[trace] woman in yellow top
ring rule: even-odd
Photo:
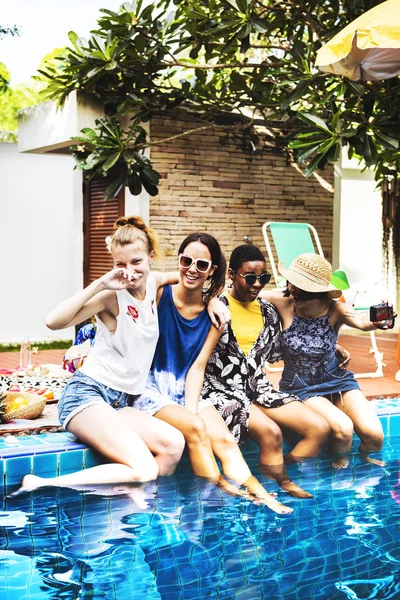
[[[249,245],[243,245],[234,249],[231,256],[228,273],[232,281],[232,288],[220,299],[230,306],[232,317],[231,323],[227,325],[215,348],[207,365],[202,397],[210,400],[224,419],[239,444],[243,443],[249,436],[260,445],[260,463],[267,475],[275,479],[280,486],[291,495],[299,497],[311,497],[288,479],[283,463],[281,425],[301,437],[285,460],[291,462],[318,455],[330,435],[330,426],[326,419],[306,406],[294,395],[277,391],[268,380],[264,369],[265,363],[280,360],[282,353],[282,343],[279,315],[271,303],[259,298],[259,294],[270,278],[264,257],[259,248]]]

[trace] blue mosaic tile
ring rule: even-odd
[[[60,475],[66,474],[81,470],[84,468],[83,459],[83,450],[72,450],[60,454],[59,462],[60,466]]]
[[[27,436],[17,436],[18,444],[19,445],[23,447],[33,447],[44,444],[43,443],[43,442],[38,435],[31,435]]]
[[[39,476],[48,475],[46,476],[56,477],[58,474],[58,455],[55,453],[49,454],[37,455],[33,456],[33,474]]]
[[[84,459],[84,468],[88,468],[99,465],[100,464],[104,464],[105,460],[104,457],[93,449],[88,448],[83,451]]]
[[[40,437],[42,441],[52,444],[53,443],[59,443],[63,442],[67,443],[71,441],[71,438],[63,432],[58,432],[56,433],[48,433],[40,434]]]
[[[11,458],[6,461],[6,474],[7,484],[17,483],[17,482],[21,481],[22,477],[32,471],[32,457],[17,457],[15,458]]]

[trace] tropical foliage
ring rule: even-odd
[[[150,195],[155,196],[158,192],[157,185],[159,181],[159,174],[152,168],[149,160],[142,151],[145,145],[146,133],[135,118],[127,132],[123,131],[119,120],[114,116],[109,118],[101,118],[96,121],[96,130],[86,128],[82,130],[84,137],[75,138],[77,144],[72,147],[73,153],[78,162],[78,167],[89,172],[91,176],[102,175],[113,169],[117,163],[122,163],[124,168],[118,170],[115,177],[107,188],[104,195],[106,199],[116,196],[124,185],[128,186],[132,195],[140,195],[143,186]]]
[[[226,115],[237,115],[247,136],[253,130],[281,148],[289,148],[299,162],[304,163],[306,175],[338,159],[342,146],[347,146],[350,155],[364,159],[366,165],[375,166],[378,181],[398,171],[400,124],[400,83],[398,78],[374,83],[362,81],[357,83],[319,72],[314,66],[316,51],[346,24],[379,2],[371,0],[215,0],[163,0],[146,6],[140,0],[122,4],[119,13],[104,8],[96,29],[87,41],[71,31],[69,37],[71,43],[57,64],[41,70],[41,76],[48,82],[46,97],[56,99],[61,106],[74,89],[101,101],[107,116],[81,140],[81,165],[89,174],[105,172],[117,165],[122,166],[122,178],[130,177],[131,190],[139,190],[139,181],[155,192],[156,179],[147,161],[143,164],[133,153],[147,143],[139,121],[148,121],[155,114],[173,114],[175,110],[187,111],[204,126],[215,127],[227,123]],[[128,131],[123,132],[117,122],[120,115],[134,115]]]
[[[22,84],[13,87],[10,84],[10,76],[8,71],[4,64],[0,62],[0,142],[14,142],[17,140],[18,118],[18,112],[23,109],[33,105],[39,102],[40,92],[34,81],[31,86]]]

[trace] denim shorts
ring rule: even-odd
[[[77,370],[72,377],[63,391],[58,403],[58,414],[61,425],[65,429],[72,418],[83,410],[92,405],[106,403],[116,410],[132,405],[135,400],[138,396],[115,390],[97,381]]]

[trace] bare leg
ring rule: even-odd
[[[245,487],[249,494],[257,499],[274,511],[278,513],[289,513],[293,510],[275,500],[252,474],[236,442],[234,437],[229,431],[223,419],[216,409],[210,405],[201,410],[200,415],[206,425],[207,431],[211,441],[213,451],[221,462],[223,471],[226,476],[240,485]]]
[[[256,403],[256,406],[281,427],[285,427],[294,432],[302,438],[296,445],[285,459],[287,462],[300,461],[305,458],[310,457],[317,456],[320,452],[328,439],[330,432],[330,426],[326,419],[299,401],[294,401],[276,408],[266,408]]]
[[[144,482],[156,479],[160,471],[160,467],[148,448],[135,429],[135,427],[140,431],[140,423],[146,423],[149,428],[154,424],[159,436],[162,432],[162,428],[157,427],[155,420],[132,408],[125,408],[118,412],[105,403],[90,406],[73,417],[68,425],[68,430],[81,440],[94,448],[112,462],[73,473],[53,478],[41,478],[29,475],[24,478],[20,492],[33,490],[39,487],[50,486],[72,487],[83,485],[92,485],[108,483],[133,482]],[[176,437],[174,431],[166,428],[162,439],[169,441],[164,445],[169,446],[175,440],[174,452],[175,460],[179,458],[183,448],[182,441],[178,432]],[[132,420],[138,419],[137,425],[132,427]],[[163,456],[161,463],[163,468],[166,461]],[[170,458],[168,465],[172,467]],[[127,411],[132,411],[132,415]]]
[[[379,452],[382,448],[384,437],[382,426],[378,417],[364,395],[360,390],[353,390],[342,393],[343,406],[339,398],[334,402],[339,410],[347,415],[353,422],[355,431],[361,440],[359,451],[362,458],[368,462],[381,466],[385,466],[386,462],[369,457],[369,453],[374,452]]]
[[[211,444],[204,421],[197,415],[194,414],[177,404],[164,407],[155,414],[156,418],[166,422],[182,432],[187,444],[191,466],[194,474],[201,477],[210,478],[219,478],[220,472],[214,456]]]
[[[178,429],[167,423],[156,419],[148,414],[126,406],[117,413],[124,419],[124,422],[137,432],[151,452],[154,456],[159,468],[159,476],[167,476],[173,474],[182,455],[185,445],[185,440],[183,435]]]
[[[249,433],[250,437],[259,445],[260,451],[260,467],[265,475],[276,482],[279,486],[291,496],[301,498],[312,498],[313,496],[295,484],[289,477],[287,473],[283,458],[282,445],[282,434],[278,425],[273,421],[256,405],[252,404],[250,410],[250,415],[248,423]]]
[[[346,468],[349,463],[349,454],[351,450],[353,431],[353,422],[348,416],[341,411],[325,397],[311,397],[306,400],[305,404],[320,415],[324,416],[329,423],[332,431],[331,436],[330,447],[331,451],[335,458],[332,464],[333,468]]]

